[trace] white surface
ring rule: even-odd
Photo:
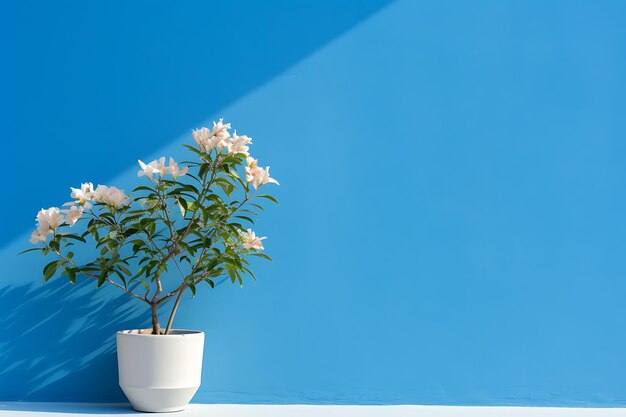
[[[192,404],[183,412],[158,414],[185,417],[357,417],[515,417],[611,417],[626,416],[626,408],[555,408],[533,407],[475,407],[402,405],[398,406],[343,406],[321,405],[217,405]],[[96,416],[103,417],[149,415],[132,410],[129,405],[110,404],[48,403],[0,403],[0,416],[25,417],[54,417],[69,416],[73,417]]]
[[[181,330],[173,330],[171,334],[163,335],[139,334],[135,331],[128,331],[117,332],[117,345],[119,380],[120,386],[134,408],[143,411],[155,412],[176,411],[182,410],[190,401],[200,385],[201,380],[204,333]]]

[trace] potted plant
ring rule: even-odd
[[[232,283],[243,284],[243,278],[248,275],[254,277],[248,257],[254,256],[272,260],[262,252],[264,237],[257,237],[248,226],[263,208],[260,203],[266,200],[277,202],[273,196],[258,191],[267,183],[279,184],[269,174],[269,167],[263,168],[248,153],[251,138],[230,131],[231,125],[220,120],[210,129],[204,127],[191,133],[197,146],[184,145],[194,156],[181,167],[170,157],[167,166],[164,157],[146,164],[140,160],[139,177],[145,177],[145,184],[134,188],[132,197],[116,187],[83,183],[80,188],[71,188],[72,201],[65,204],[68,209],[52,207],[37,213],[38,228],[32,233],[31,242],[40,246],[28,250],[56,257],[42,269],[45,282],[59,274],[66,276],[73,285],[81,278],[93,280],[98,288],[104,285],[112,285],[148,306],[151,319],[151,329],[122,330],[116,334],[120,386],[136,411],[165,412],[181,410],[188,404],[200,385],[204,337],[203,331],[173,330],[173,323],[179,304],[186,293],[195,296],[198,285],[204,283],[213,288],[220,277],[229,277]],[[170,299],[172,303],[166,325],[162,327],[159,312]],[[76,250],[80,243],[87,249],[81,257]],[[85,254],[97,254],[90,260],[81,260]],[[76,232],[77,225],[86,222],[82,231]]]

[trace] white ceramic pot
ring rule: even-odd
[[[183,330],[172,330],[169,335],[139,334],[138,330],[126,330],[117,332],[117,347],[119,378],[119,384],[134,409],[146,412],[168,412],[184,410],[200,386],[202,365],[204,338],[204,332]]]

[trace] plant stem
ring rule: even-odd
[[[152,334],[158,335],[161,334],[160,324],[158,318],[158,304],[156,301],[161,293],[162,291],[162,285],[160,279],[156,274],[155,279],[157,286],[157,288],[151,303],[152,315],[152,322],[153,330]]]
[[[174,317],[177,311],[177,309],[183,294],[187,287],[185,283],[180,289],[178,292],[178,295],[176,299],[166,327],[165,333],[166,335],[170,333],[170,332]]]
[[[158,304],[154,303],[151,303],[152,317],[152,325],[153,329],[152,334],[157,335],[161,334],[160,326],[158,318],[158,313],[157,308],[158,310]]]
[[[235,207],[234,211],[230,212],[214,226],[213,232],[216,233],[220,223],[222,223],[226,221],[233,215],[246,203],[253,197],[257,190],[256,189],[250,193],[246,193],[245,199],[236,207]],[[175,289],[167,294],[157,301],[157,303],[165,302],[176,294],[184,285],[186,288],[186,284],[181,284],[181,286]],[[194,265],[190,274],[189,275],[193,275],[200,266],[200,261],[203,257],[203,256],[207,248],[203,248],[201,253],[198,258],[198,262]],[[202,279],[196,282],[196,283],[202,280]],[[192,220],[195,215],[194,213]],[[186,237],[187,232],[185,232]]]
[[[79,270],[80,273],[90,278],[99,279],[97,275],[81,270],[73,261],[61,254],[59,250],[54,250],[54,254],[55,253],[62,259]],[[149,303],[147,299],[140,296],[134,293],[130,290],[112,280],[107,277],[106,281],[115,286],[121,289],[130,295],[144,302]]]

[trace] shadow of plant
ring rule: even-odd
[[[118,294],[111,288],[94,289],[94,282],[86,281],[73,286],[61,278],[42,285],[33,284],[0,287],[0,303],[5,313],[0,318],[0,373],[1,399],[8,401],[100,401],[115,402],[126,401],[121,389],[110,389],[118,385],[115,339],[115,332],[120,329],[141,327],[147,316],[143,305],[139,305],[124,294]]]

